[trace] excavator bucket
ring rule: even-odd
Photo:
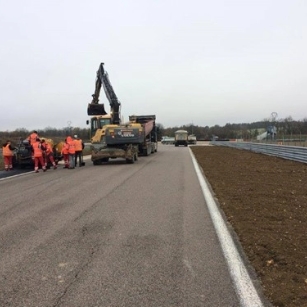
[[[96,104],[90,103],[89,102],[87,111],[88,115],[104,115],[109,114],[105,111],[104,106],[104,104]]]

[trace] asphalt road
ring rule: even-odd
[[[104,165],[94,166],[86,159],[86,166],[72,170],[60,168],[36,174],[32,172],[0,180],[0,285],[0,306],[34,307],[150,306],[154,307],[163,306],[241,306],[237,294],[199,183],[188,148],[162,145],[157,153],[147,157],[142,157],[134,164],[126,164],[124,160],[114,160]]]

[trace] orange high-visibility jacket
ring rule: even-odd
[[[67,142],[69,146],[68,150],[69,154],[75,154],[75,145],[74,141],[71,137],[67,137]]]
[[[34,153],[34,157],[41,157],[43,156],[43,152],[41,147],[41,143],[37,141],[35,141],[32,145],[32,146]]]
[[[3,146],[3,156],[13,156],[13,152],[10,148],[10,144],[5,145],[7,146]]]
[[[53,153],[53,150],[51,146],[48,142],[45,142],[46,152],[47,156],[48,155],[51,153]]]
[[[82,149],[82,140],[80,139],[76,139],[74,140],[75,146],[75,150],[78,151],[82,151],[83,147]]]
[[[69,145],[66,143],[65,143],[62,148],[61,153],[64,155],[68,155],[69,154],[68,149],[69,149]]]
[[[36,142],[36,138],[38,137],[38,134],[37,134],[33,132],[33,134],[32,132],[28,138],[29,141],[31,145]]]

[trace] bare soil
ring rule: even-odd
[[[229,223],[236,233],[247,257],[257,274],[265,295],[272,304],[280,307],[307,306],[307,168],[306,164],[232,148],[213,146],[193,146],[191,148],[209,183]]]

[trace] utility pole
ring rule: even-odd
[[[68,132],[70,136],[71,134],[71,124],[72,122],[71,121],[67,121],[68,128]]]

